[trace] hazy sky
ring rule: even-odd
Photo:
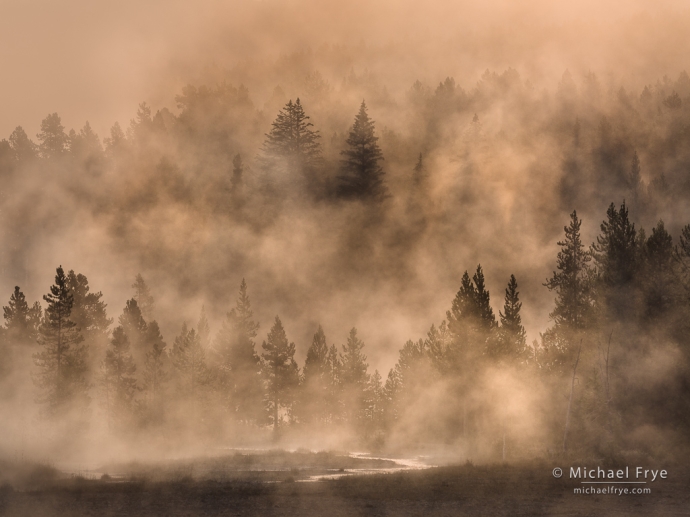
[[[512,66],[534,80],[557,81],[565,68],[604,70],[642,83],[660,72],[675,75],[683,68],[688,52],[689,7],[686,1],[518,1],[494,0],[482,2],[435,0],[430,2],[372,1],[357,0],[344,2],[305,0],[236,1],[204,0],[193,2],[155,0],[91,2],[87,0],[0,2],[0,7],[0,136],[5,137],[20,123],[33,137],[42,118],[57,110],[67,128],[80,128],[87,118],[102,137],[116,119],[126,124],[144,99],[156,108],[173,105],[173,96],[202,66],[213,63],[226,68],[248,58],[267,57],[322,44],[352,44],[362,40],[371,45],[400,47],[399,69],[434,80],[439,76],[456,74],[458,82],[468,88],[485,67],[500,69]]]

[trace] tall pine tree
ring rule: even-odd
[[[341,175],[339,177],[339,194],[344,197],[366,200],[382,200],[389,194],[384,183],[384,172],[379,163],[383,158],[383,154],[378,144],[378,138],[374,133],[374,123],[368,116],[366,104],[363,100],[347,140],[348,147],[342,151]]]
[[[275,432],[277,432],[282,419],[281,408],[290,411],[294,398],[294,391],[299,381],[299,374],[297,365],[294,360],[295,347],[294,343],[289,343],[281,321],[277,315],[274,324],[262,346],[263,350],[262,357],[262,366],[267,386],[266,400],[269,417]]]
[[[40,327],[38,342],[42,349],[33,356],[38,370],[35,381],[41,392],[38,400],[45,405],[46,412],[50,417],[68,412],[73,409],[83,413],[91,402],[88,394],[89,386],[87,379],[87,350],[83,343],[83,337],[76,325],[70,318],[74,300],[67,278],[61,266],[56,269],[55,284],[50,287],[50,293],[42,297],[48,304]]]
[[[227,397],[228,405],[231,415],[239,421],[256,423],[262,421],[263,409],[263,387],[260,360],[255,348],[255,339],[260,325],[253,320],[253,314],[245,280],[242,279],[236,304],[227,315],[216,338],[214,345],[215,351],[219,355],[221,388],[227,391]]]

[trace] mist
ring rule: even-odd
[[[690,9],[682,2],[583,2],[568,6],[545,2],[381,2],[254,1],[208,2],[120,2],[113,4],[31,2],[4,6],[0,134],[0,290],[8,301],[18,285],[27,302],[20,333],[9,304],[2,333],[2,453],[45,458],[153,458],[202,453],[213,447],[267,446],[438,454],[445,461],[521,460],[574,450],[583,457],[632,453],[664,458],[689,444],[685,403],[659,403],[665,391],[685,398],[688,383],[687,296],[690,91],[687,64]],[[64,297],[71,297],[72,353],[74,389],[53,400],[51,361],[39,355],[51,346],[49,287],[58,283],[64,273]],[[345,163],[361,116],[372,126],[381,170],[358,191]],[[316,131],[314,151],[290,150],[279,121],[299,99],[304,132]],[[576,223],[586,259],[567,284],[555,274],[568,268],[558,256],[568,225]],[[606,224],[628,230],[627,246],[618,257]],[[270,345],[288,357],[278,366]],[[118,381],[107,373],[118,364]],[[511,274],[517,281],[509,301]]]

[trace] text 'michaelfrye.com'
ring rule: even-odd
[[[664,469],[656,469],[641,467],[632,468],[628,466],[612,469],[580,467],[571,466],[568,470],[568,479],[579,480],[581,486],[573,488],[573,494],[600,495],[642,495],[651,494],[651,488],[645,485],[668,478],[668,471]],[[563,478],[564,470],[557,466],[552,472],[555,478]]]

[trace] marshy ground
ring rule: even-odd
[[[670,468],[668,479],[648,484],[651,493],[640,495],[595,495],[575,494],[573,488],[581,486],[579,481],[552,477],[553,465],[542,463],[524,465],[450,466],[364,475],[351,475],[305,482],[322,472],[343,472],[391,467],[385,460],[361,460],[331,453],[309,454],[281,453],[256,456],[238,454],[210,459],[153,464],[108,465],[112,473],[96,479],[62,474],[50,467],[3,464],[3,484],[0,490],[0,515],[16,517],[139,516],[143,517],[250,516],[405,516],[410,515],[453,516],[496,516],[535,515],[572,516],[687,515],[690,507],[690,468]]]

